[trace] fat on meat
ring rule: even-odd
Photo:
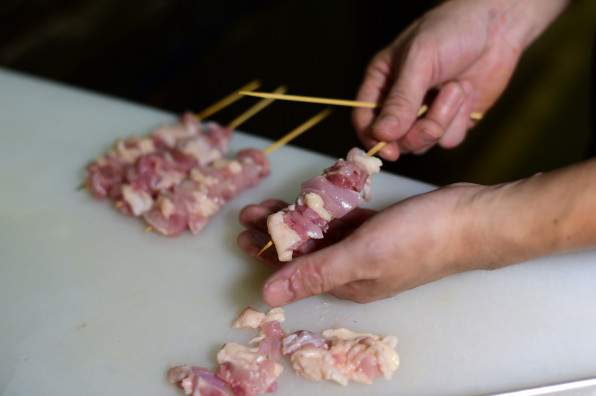
[[[171,367],[167,374],[168,381],[183,390],[186,395],[197,396],[222,396],[230,393],[236,396],[251,396],[279,390],[277,381],[284,368],[278,361],[284,356],[288,357],[294,373],[311,381],[319,381],[328,380],[345,386],[351,381],[370,384],[380,376],[390,379],[399,366],[399,357],[395,349],[397,345],[397,338],[391,335],[381,336],[369,333],[360,333],[342,328],[327,329],[319,335],[307,330],[299,330],[287,335],[280,325],[285,321],[285,314],[282,308],[275,308],[264,313],[247,306],[232,323],[232,328],[260,329],[260,335],[250,342],[257,346],[246,346],[236,342],[227,342],[217,354],[218,366],[214,373],[205,368],[185,365]]]
[[[188,396],[230,396],[226,389],[227,383],[219,378],[207,369],[201,367],[184,365],[182,366],[175,366],[170,368],[167,373],[167,381],[177,386]]]
[[[346,329],[328,329],[322,333],[323,339],[311,333],[300,333],[295,337],[290,339],[295,333],[284,340],[282,350],[284,354],[289,355],[294,372],[312,381],[329,380],[346,386],[350,380],[370,385],[379,375],[383,375],[386,379],[390,379],[399,366],[399,357],[395,349],[397,342],[397,338],[393,336],[381,336],[365,333],[356,333]]]
[[[217,376],[229,384],[236,395],[241,395],[252,396],[261,394],[265,392],[275,391],[277,388],[277,378],[283,371],[283,366],[272,359],[268,358],[259,352],[259,347],[251,348],[235,342],[229,342],[218,352],[217,359],[220,364],[216,372]]]

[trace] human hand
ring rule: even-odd
[[[446,148],[454,147],[464,140],[467,130],[475,124],[470,118],[470,112],[485,113],[496,101],[505,89],[523,51],[568,4],[569,0],[524,1],[503,1],[451,0],[428,12],[412,24],[387,47],[378,53],[370,62],[356,100],[383,104],[379,109],[358,108],[353,111],[352,120],[357,133],[368,148],[380,141],[388,142],[380,153],[385,159],[396,160],[402,152],[424,153],[437,143]],[[420,119],[416,116],[422,104],[429,104],[429,109]]]
[[[309,248],[310,253],[299,256],[287,264],[280,263],[273,248],[267,250],[258,259],[278,270],[266,282],[262,291],[264,301],[271,306],[279,306],[327,291],[338,297],[363,303],[388,297],[454,273],[477,269],[494,269],[542,256],[596,247],[596,219],[593,196],[596,191],[596,157],[576,164],[516,181],[492,186],[458,183],[401,201],[380,212],[359,208],[332,222],[325,239],[316,241]],[[248,229],[238,236],[238,245],[253,257],[269,240],[266,225],[268,215],[283,208],[288,204],[270,199],[258,205],[251,205],[241,211],[240,220]]]
[[[452,273],[470,269],[479,264],[479,257],[485,258],[483,244],[471,244],[470,239],[482,240],[482,236],[474,226],[474,212],[466,210],[476,195],[483,187],[471,184],[456,184],[402,201],[380,212],[358,208],[344,217],[333,221],[325,239],[316,241],[309,248],[311,253],[297,256],[291,263],[279,263],[274,247],[267,250],[257,258],[278,271],[266,281],[262,293],[264,301],[271,306],[279,306],[314,295],[329,292],[337,297],[363,303],[391,296],[414,287],[436,280]],[[280,201],[269,200],[243,209],[240,214],[240,222],[249,228],[238,236],[238,246],[254,257],[269,240],[266,228],[266,217],[288,205]],[[485,261],[480,264],[493,265]]]

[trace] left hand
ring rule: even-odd
[[[482,232],[475,229],[474,210],[469,210],[475,195],[484,187],[471,184],[457,184],[404,200],[380,212],[358,208],[342,218],[334,220],[324,239],[314,241],[309,254],[299,256],[289,263],[279,263],[273,246],[257,258],[277,270],[266,282],[262,292],[264,301],[271,306],[279,306],[314,295],[329,292],[337,297],[363,303],[389,297],[417,286],[436,280],[452,273],[474,268],[478,264],[493,266],[499,264],[490,262],[496,257],[485,251]],[[247,206],[240,214],[240,222],[249,228],[238,236],[238,245],[254,257],[269,240],[265,222],[268,215],[285,207],[285,203],[278,201],[266,201],[259,205]]]

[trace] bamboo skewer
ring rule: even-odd
[[[237,91],[230,94],[198,113],[197,114],[198,119],[201,120],[205,119],[210,116],[229,105],[240,99],[242,97]],[[260,87],[261,83],[259,80],[253,80],[241,88],[242,91],[250,92]]]
[[[88,179],[86,180],[82,183],[81,184],[77,189],[77,190],[81,190],[85,188],[89,187],[90,183],[90,182]]]
[[[376,108],[380,106],[380,104],[376,103],[351,100],[336,99],[294,95],[288,95],[259,92],[239,91],[238,94],[248,96],[276,99],[282,100],[304,102],[343,106],[353,107]],[[479,112],[470,112],[470,119],[475,120],[480,120],[484,116]],[[425,113],[428,109],[427,105],[423,104],[418,114],[419,116]]]
[[[386,142],[382,141],[381,141],[378,143],[367,152],[368,157],[369,156],[373,156],[374,155],[382,149],[386,144]]]
[[[235,129],[256,114],[268,106],[276,100],[274,99],[263,99],[234,119],[228,124],[228,127]],[[283,94],[287,91],[287,87],[282,85],[273,91],[273,93],[279,93]]]
[[[271,239],[257,254],[255,257],[257,257],[259,256],[270,247],[274,244],[273,243]]]
[[[267,98],[291,101],[314,103],[343,106],[354,107],[376,108],[378,105],[375,103],[350,100],[337,99],[314,97],[295,95],[280,95],[263,92],[251,92],[242,90],[237,93],[240,95]]]
[[[322,111],[301,125],[278,140],[268,147],[263,152],[267,155],[284,145],[321,121],[325,118],[331,113],[331,109],[327,108]]]

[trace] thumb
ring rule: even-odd
[[[398,69],[394,71],[396,79],[386,96],[378,116],[371,126],[371,132],[374,137],[380,141],[393,142],[399,139],[407,132],[418,117],[418,113],[425,97],[430,87],[430,80],[432,72],[432,66],[426,64],[419,58],[409,53],[403,64]]]
[[[262,290],[262,297],[266,304],[274,307],[283,305],[309,297],[327,292],[356,279],[357,261],[345,252],[349,249],[341,242],[326,248],[298,258],[286,265],[270,277],[265,283]]]

